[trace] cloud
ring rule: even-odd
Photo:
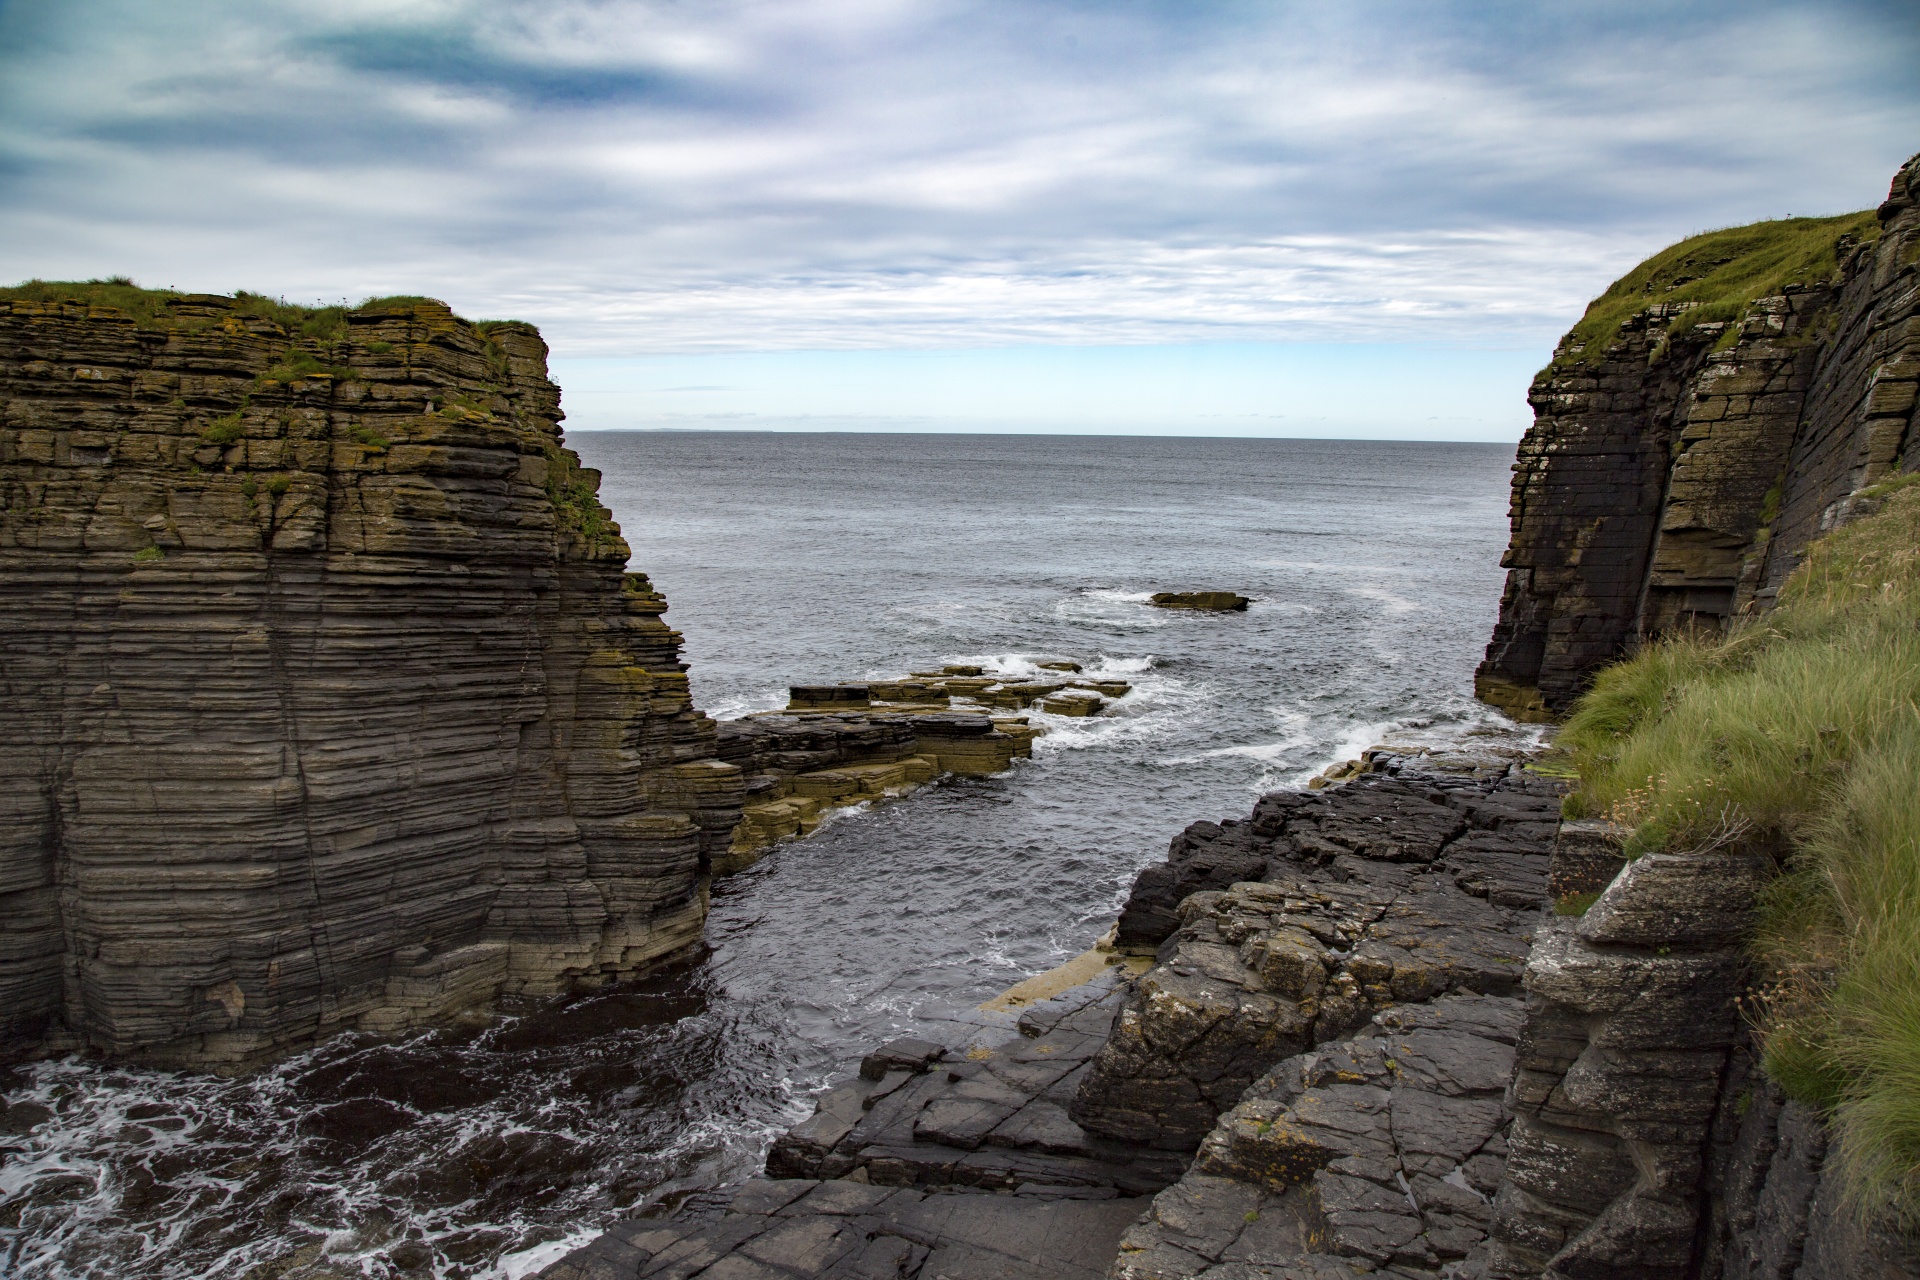
[[[571,354],[775,349],[1306,340],[1537,344],[1550,340],[1610,278],[1661,243],[1713,224],[1865,207],[1915,146],[1917,35],[1901,6],[1733,3],[1572,6],[1369,0],[1350,5],[809,0],[485,0],[231,2],[176,6],[82,0],[67,5],[0,7],[0,277],[132,274],[150,284],[268,290],[302,298],[433,292],[472,315],[523,315]]]

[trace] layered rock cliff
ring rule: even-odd
[[[1538,420],[1522,445],[1515,475],[1511,567],[1500,619],[1478,680],[1481,695],[1524,716],[1564,711],[1598,668],[1649,639],[1690,627],[1718,631],[1736,614],[1764,612],[1814,539],[1877,505],[1863,489],[1920,465],[1913,432],[1920,346],[1920,156],[1903,168],[1864,236],[1846,230],[1835,239],[1832,273],[1753,300],[1738,320],[1685,327],[1686,310],[1659,302],[1627,318],[1598,358],[1578,327],[1533,388]],[[1765,1001],[1748,945],[1760,901],[1795,833],[1737,827],[1716,839],[1626,859],[1627,828],[1596,820],[1563,824],[1555,849],[1552,893],[1560,910],[1537,933],[1524,978],[1528,1002],[1507,1099],[1514,1116],[1509,1156],[1493,1206],[1487,1274],[1500,1277],[1768,1277],[1816,1280],[1920,1275],[1920,1241],[1879,1204],[1862,1199],[1824,1117],[1763,1075],[1752,1020]],[[1649,266],[1686,269],[1673,250]]]
[[[558,391],[545,375],[545,343],[524,323],[471,324],[424,299],[292,317],[244,297],[145,295],[136,311],[16,294],[0,304],[0,760],[0,1038],[15,1048],[66,1044],[187,1063],[233,1065],[263,1058],[344,1028],[391,1033],[515,995],[553,993],[634,973],[697,942],[704,919],[706,867],[729,840],[744,798],[739,769],[715,759],[715,728],[693,705],[664,600],[626,566],[629,550],[595,494],[598,478],[562,446]]]
[[[1806,543],[1844,515],[1849,495],[1920,458],[1911,445],[1920,362],[1920,166],[1918,157],[1901,169],[1876,217],[1789,221],[1698,237],[1652,260],[1614,286],[1567,338],[1529,391],[1537,419],[1519,447],[1512,490],[1512,539],[1499,621],[1476,680],[1479,696],[1525,719],[1565,711],[1595,671],[1645,639],[1689,626],[1712,628],[1765,601],[1791,571]],[[1698,322],[1729,307],[1702,302],[1717,281],[1739,315]],[[1601,322],[1609,307],[1635,307],[1615,328]]]

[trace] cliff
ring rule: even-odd
[[[228,1066],[259,1060],[345,1028],[392,1033],[518,995],[549,994],[632,974],[696,943],[704,921],[706,867],[726,847],[743,801],[739,769],[714,759],[715,729],[693,705],[664,600],[625,566],[629,551],[561,435],[559,403],[537,330],[520,323],[470,324],[428,299],[307,312],[252,297],[156,294],[119,286],[32,286],[0,293],[0,719],[10,728],[0,744],[0,1034],[15,1048],[78,1046],[175,1062]]]
[[[1903,167],[1876,214],[1768,223],[1695,237],[1658,255],[1615,284],[1564,339],[1528,394],[1537,418],[1520,445],[1513,479],[1508,576],[1496,628],[1475,682],[1479,696],[1521,718],[1544,719],[1565,712],[1597,669],[1650,638],[1687,628],[1714,630],[1772,597],[1811,539],[1843,516],[1849,495],[1920,458],[1909,446],[1920,371],[1920,161]]]

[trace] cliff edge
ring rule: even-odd
[[[1476,678],[1477,695],[1521,719],[1550,719],[1566,710],[1596,671],[1646,639],[1688,628],[1720,630],[1729,618],[1766,602],[1790,573],[1809,540],[1844,518],[1849,495],[1920,459],[1911,446],[1920,355],[1920,156],[1904,165],[1878,211],[1834,218],[1789,219],[1696,236],[1657,255],[1614,284],[1565,338],[1529,392],[1537,419],[1520,444],[1513,478],[1508,576],[1496,628]]]
[[[545,377],[546,344],[524,323],[471,324],[425,298],[307,312],[261,299],[31,284],[0,294],[0,721],[0,917],[0,1035],[19,1049],[80,1047],[194,1065],[243,1066],[346,1028],[390,1034],[519,995],[551,994],[632,974],[696,944],[704,921],[706,867],[727,844],[743,801],[739,770],[714,758],[715,728],[693,705],[664,600],[626,566],[629,550],[595,493],[599,477],[562,446],[558,389]]]

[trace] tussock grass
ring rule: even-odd
[[[1630,830],[1629,852],[1707,846],[1731,838],[1762,842],[1788,859],[1788,870],[1768,889],[1753,945],[1765,982],[1755,1012],[1767,1071],[1794,1096],[1828,1110],[1842,1134],[1855,1201],[1920,1221],[1920,477],[1908,476],[1874,490],[1882,509],[1815,542],[1770,613],[1742,624],[1725,639],[1687,637],[1656,645],[1601,674],[1558,738],[1582,778],[1570,810],[1609,816]]]
[[[1880,226],[1874,211],[1821,218],[1788,218],[1707,232],[1682,241],[1645,260],[1594,300],[1568,337],[1583,350],[1558,357],[1556,364],[1598,363],[1626,320],[1653,303],[1692,304],[1691,308],[1673,322],[1668,337],[1676,337],[1698,324],[1739,320],[1756,299],[1776,295],[1788,284],[1814,284],[1833,278],[1838,268],[1837,246],[1845,236],[1863,242],[1877,238]]]

